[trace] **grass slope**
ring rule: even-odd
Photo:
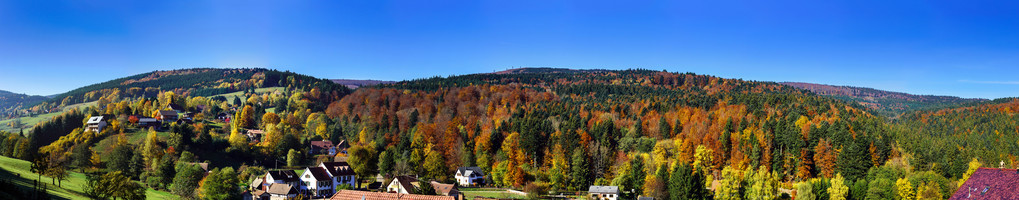
[[[10,173],[0,173],[0,178],[10,179],[16,184],[26,187],[31,187],[33,182],[39,178],[37,174],[31,173],[31,162],[0,156],[0,171],[5,171]],[[70,172],[68,179],[63,182],[61,187],[51,184],[48,177],[43,176],[41,181],[47,184],[49,194],[58,199],[87,200],[88,198],[83,195],[83,186],[86,182],[85,175],[77,172]],[[167,192],[148,189],[146,193],[148,199],[175,199],[180,198]]]

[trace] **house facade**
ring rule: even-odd
[[[307,167],[304,171],[300,178],[303,184],[301,186],[301,192],[313,198],[326,197],[332,195],[335,191],[335,184],[333,180],[329,175],[326,169],[322,167]]]
[[[461,167],[458,168],[454,177],[459,185],[465,187],[475,187],[480,186],[485,184],[484,173],[480,167]]]
[[[359,191],[351,190],[341,190],[334,195],[329,199],[334,200],[455,200],[455,198],[451,196],[425,195],[391,193],[377,192]]]
[[[178,114],[176,111],[170,110],[162,110],[158,112],[158,117],[161,121],[166,122],[175,122],[178,118]]]
[[[325,169],[333,181],[334,188],[342,185],[347,184],[352,188],[356,187],[357,180],[356,179],[354,170],[350,167],[348,163],[344,162],[323,162],[318,166]]]
[[[407,176],[396,176],[390,183],[386,188],[386,191],[391,193],[410,194],[417,190],[417,186],[416,185],[418,180],[415,178]]]
[[[102,131],[102,130],[107,124],[105,121],[103,116],[93,116],[95,117],[90,117],[86,124],[85,131],[89,131],[98,133]]]
[[[270,171],[265,175],[264,180],[263,186],[268,187],[273,184],[284,184],[292,186],[300,186],[301,182],[299,176],[295,171],[291,170],[282,170],[278,171]]]
[[[588,193],[588,199],[597,200],[615,200],[619,199],[619,190],[618,186],[590,186]]]

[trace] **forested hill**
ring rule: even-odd
[[[10,115],[15,113],[17,109],[27,106],[33,106],[49,98],[42,96],[21,94],[0,90],[0,119],[3,119]]]
[[[847,86],[836,86],[819,84],[795,82],[781,82],[781,84],[792,86],[797,88],[809,90],[815,93],[822,95],[830,96],[855,102],[874,110],[884,116],[894,119],[910,111],[925,110],[933,110],[958,106],[970,103],[989,101],[987,99],[963,98],[951,96],[919,95],[879,90],[870,88]]]
[[[350,92],[348,89],[329,80],[288,72],[258,68],[250,69],[229,69],[195,68],[165,71],[155,71],[112,80],[83,87],[55,96],[51,99],[37,106],[32,110],[41,111],[46,111],[77,103],[101,100],[103,96],[113,97],[112,99],[119,97],[155,97],[162,92],[171,91],[184,96],[207,96],[266,87],[273,87],[287,85],[302,87],[294,89],[309,89],[315,87],[335,91],[331,88],[336,88],[340,91]]]
[[[440,179],[459,166],[479,166],[491,172],[496,186],[519,186],[528,183],[548,183],[552,188],[578,190],[592,184],[620,185],[626,190],[643,188],[644,194],[655,194],[663,189],[661,185],[646,183],[644,177],[673,163],[694,165],[696,170],[720,176],[733,171],[753,170],[774,175],[782,180],[802,180],[813,177],[831,177],[839,173],[851,180],[863,177],[871,166],[879,165],[889,158],[892,144],[884,120],[853,104],[776,83],[747,81],[694,74],[644,70],[606,70],[552,72],[477,74],[406,81],[360,89],[329,106],[326,113],[359,134],[349,138],[354,144],[371,146],[385,158],[395,157],[396,166],[411,166],[403,169],[386,168],[382,173],[403,174],[418,172]]]

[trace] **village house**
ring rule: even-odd
[[[978,168],[957,190],[951,197],[950,200],[979,199],[1019,199],[1019,172],[1015,169],[993,168]]]
[[[291,199],[297,197],[299,193],[295,187],[291,185],[287,184],[283,184],[273,183],[267,188],[270,188],[264,192],[269,194],[269,200],[286,200]]]
[[[162,110],[158,112],[158,119],[159,119],[163,122],[175,122],[178,118],[178,114],[176,111],[168,110]]]
[[[324,140],[320,141],[311,141],[310,144],[310,150],[308,153],[312,155],[322,154],[326,154],[330,156],[332,156],[336,155],[336,149],[332,142],[328,140]]]
[[[161,124],[157,119],[148,117],[140,117],[139,119],[138,117],[137,125],[140,127],[159,127]]]
[[[594,200],[617,200],[619,197],[619,190],[618,186],[590,186],[588,193],[588,198]]]
[[[295,171],[291,170],[282,170],[278,171],[268,171],[264,177],[264,181],[263,186],[268,186],[272,184],[285,184],[293,186],[300,186],[301,182],[299,176]]]
[[[333,181],[334,188],[345,184],[350,185],[352,189],[355,187],[357,182],[353,168],[350,167],[348,163],[344,162],[323,162],[318,166],[325,169]]]
[[[302,193],[306,194],[311,197],[316,198],[332,195],[335,191],[335,184],[334,180],[330,176],[326,169],[322,167],[306,167],[303,173],[300,177],[301,181],[304,183],[301,188]]]
[[[456,198],[451,196],[423,195],[412,194],[394,193],[372,192],[365,191],[345,190],[341,190],[334,195],[329,199],[334,200],[456,200]]]
[[[469,187],[475,187],[479,186],[484,185],[484,173],[480,167],[472,166],[474,167],[461,167],[457,169],[455,176],[454,176],[460,186]]]
[[[245,135],[247,136],[250,141],[255,142],[255,143],[260,142],[260,140],[265,133],[265,131],[258,129],[247,129]]]
[[[93,116],[95,117],[90,117],[86,124],[85,131],[89,131],[98,133],[102,131],[102,130],[107,124],[108,123],[104,121],[104,117],[102,116]]]
[[[186,110],[183,106],[177,105],[179,104],[170,103],[166,108],[170,110],[174,111],[178,113],[182,113],[187,111]]]
[[[390,183],[387,187],[386,191],[391,193],[410,194],[417,190],[418,187],[420,187],[417,179],[409,176],[396,176]]]

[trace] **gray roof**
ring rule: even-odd
[[[478,175],[479,176],[484,176],[484,173],[480,167],[473,166],[471,167],[461,167],[457,169],[457,173],[459,173],[463,175],[464,176],[468,176],[472,173],[474,173]]]
[[[591,186],[590,185],[588,193],[611,194],[618,194],[619,192],[619,187],[617,186]]]
[[[103,120],[103,116],[95,116],[88,119],[87,124],[99,123],[100,122]]]

